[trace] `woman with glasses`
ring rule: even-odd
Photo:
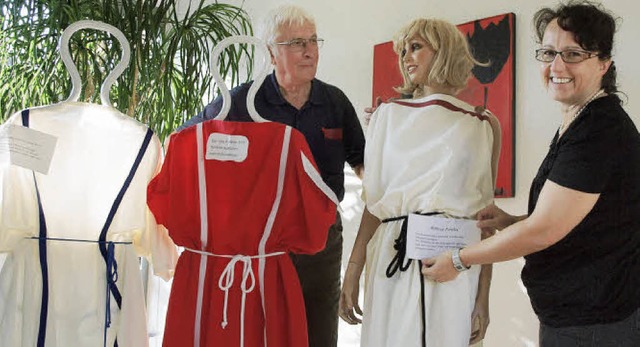
[[[483,339],[488,323],[488,299],[491,267],[476,266],[451,284],[442,284],[426,280],[422,274],[419,259],[407,253],[407,227],[412,225],[408,216],[413,213],[437,215],[440,220],[459,221],[472,218],[474,213],[492,202],[500,143],[500,131],[497,119],[488,112],[477,113],[472,106],[456,98],[457,92],[464,88],[474,66],[479,63],[471,55],[466,38],[453,24],[438,19],[417,19],[401,30],[393,44],[405,84],[397,91],[414,97],[381,105],[372,115],[367,131],[363,195],[366,206],[345,276],[340,303],[340,315],[347,323],[356,324],[361,320],[355,313],[362,314],[361,346],[386,347],[391,346],[414,347],[427,346],[464,347]],[[358,305],[358,284],[366,262],[367,272],[363,315]],[[481,230],[475,227],[471,232],[479,241]]]
[[[616,22],[612,15],[601,6],[586,2],[572,2],[553,9],[543,8],[535,14],[534,23],[541,46],[536,52],[543,83],[550,97],[560,104],[560,124],[549,150],[531,186],[528,215],[513,216],[492,205],[478,212],[478,227],[503,230],[481,243],[459,250],[457,261],[465,266],[503,261],[523,256],[527,260],[521,275],[540,323],[540,346],[640,346],[640,217],[640,134],[621,105],[616,85],[616,69],[611,55]],[[457,273],[451,251],[426,261],[422,272],[429,278],[441,281],[455,278]]]

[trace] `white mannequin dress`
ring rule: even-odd
[[[166,278],[170,277],[176,257],[175,247],[164,230],[159,230],[146,205],[147,184],[159,169],[161,156],[160,140],[143,125],[108,106],[73,102],[66,102],[16,113],[3,126],[28,124],[30,128],[56,136],[57,143],[48,175],[40,174],[18,166],[0,165],[1,194],[0,199],[0,252],[7,252],[7,258],[0,274],[0,346],[42,346],[53,347],[114,345],[136,347],[148,345],[144,296],[138,261],[139,254],[151,258],[155,271]],[[113,282],[107,290],[107,270]],[[108,241],[114,242],[111,252]],[[105,331],[107,320],[111,324]]]
[[[427,213],[437,212],[449,217],[468,218],[493,201],[493,184],[491,165],[493,138],[492,129],[487,116],[475,113],[473,107],[451,96],[437,94],[413,100],[404,100],[381,105],[373,115],[367,130],[365,156],[365,173],[363,181],[363,197],[368,210],[381,220],[404,216],[414,212]],[[438,284],[424,278],[420,272],[420,261],[413,260],[406,270],[392,268],[390,264],[397,253],[394,244],[399,235],[403,220],[382,222],[367,246],[366,280],[363,323],[361,345],[367,347],[388,346],[419,347],[468,347],[471,329],[471,317],[477,290],[479,267],[475,265],[452,282]],[[408,259],[401,259],[404,265]]]

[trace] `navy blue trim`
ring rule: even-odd
[[[418,274],[420,278],[421,295],[420,298],[421,309],[422,315],[421,314],[422,320],[421,325],[422,329],[422,333],[421,337],[422,343],[422,347],[426,347],[426,318],[425,311],[426,313],[425,302],[425,287],[424,280],[425,282],[424,276],[421,271],[423,264],[419,259],[418,261],[419,265],[418,270]]]
[[[103,339],[103,346],[107,347],[106,346],[108,328],[111,326],[111,314],[110,305],[111,297],[110,293],[111,288],[115,287],[117,291],[116,283],[118,278],[117,269],[117,263],[115,259],[115,247],[113,242],[108,242],[107,247],[107,251],[108,257],[107,261],[106,278],[107,283],[106,288],[105,313],[105,323]]]
[[[34,182],[36,189],[39,213],[39,237],[41,238],[39,241],[39,257],[42,275],[42,293],[40,317],[40,321],[37,345],[39,347],[44,347],[46,335],[46,331],[48,311],[49,289],[47,254],[46,240],[41,239],[46,238],[47,232],[46,222],[42,206],[41,199],[38,188],[35,173],[33,173]]]
[[[140,164],[152,137],[153,133],[150,128],[148,129],[140,149],[127,177],[112,206],[98,240],[99,242],[99,249],[102,255],[106,265],[109,262],[106,241],[106,235],[121,202]],[[111,288],[111,292],[117,303],[119,308],[121,308],[122,300],[121,294],[115,283]]]
[[[76,242],[85,243],[101,243],[100,241],[92,240],[79,239],[69,238],[56,238],[48,237],[44,238],[36,237],[28,237],[28,239],[40,240],[53,241]],[[117,245],[121,244],[125,245],[132,244],[132,242],[130,241],[105,241],[105,243],[112,243]]]
[[[112,294],[119,308],[122,306],[122,296],[114,280],[112,280],[111,273],[112,268],[117,268],[113,252],[108,251],[107,246],[106,235],[121,202],[139,166],[151,140],[153,133],[152,129],[147,129],[146,134],[135,160],[126,179],[113,204],[103,227],[98,240],[100,252],[105,262],[107,269],[107,289],[106,310],[110,312],[110,297],[109,292]],[[106,331],[110,322],[105,321],[105,345],[106,343]],[[117,337],[114,346],[118,347]],[[109,244],[112,248],[113,243],[109,242]]]
[[[122,302],[122,296],[116,284],[117,278],[117,264],[115,260],[114,244],[130,244],[130,242],[106,242],[106,234],[112,222],[116,212],[140,164],[153,135],[153,131],[148,128],[143,141],[132,167],[126,179],[113,204],[106,221],[103,227],[98,241],[83,240],[75,239],[47,238],[47,231],[46,222],[35,174],[33,173],[34,182],[37,196],[39,219],[39,237],[31,237],[31,239],[37,239],[39,243],[39,252],[42,275],[42,294],[39,329],[37,343],[37,347],[44,347],[46,338],[46,332],[48,311],[49,287],[47,257],[47,251],[46,244],[47,240],[58,241],[87,242],[95,242],[99,244],[99,249],[105,261],[107,270],[107,283],[104,344],[106,345],[106,332],[110,324],[110,292],[114,297],[120,309]],[[22,110],[22,122],[25,127],[29,127],[29,109]],[[117,337],[113,346],[118,347]]]
[[[23,126],[27,127],[28,129],[29,125],[29,109],[26,109],[21,112]]]
[[[46,241],[47,231],[46,222],[36,178],[34,172],[32,172],[37,199],[39,220],[39,260],[41,269],[42,281],[42,291],[40,315],[37,343],[37,347],[44,347],[46,336],[46,332],[48,311],[49,289],[48,273],[47,254]],[[26,109],[21,112],[23,126],[29,127],[29,109]]]

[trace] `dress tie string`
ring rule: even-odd
[[[243,263],[242,279],[240,284],[240,288],[242,292],[240,314],[240,347],[244,347],[244,327],[245,317],[246,295],[254,290],[256,282],[255,275],[252,268],[252,260],[282,255],[286,252],[276,252],[265,254],[252,256],[242,255],[221,255],[193,249],[185,247],[185,250],[205,256],[228,258],[230,259],[218,280],[218,288],[224,292],[223,320],[222,318],[221,326],[224,330],[228,324],[227,314],[229,290],[233,287],[236,263],[241,262]]]
[[[398,270],[402,272],[406,271],[409,267],[412,261],[411,259],[406,259],[406,244],[407,224],[408,216],[400,216],[382,220],[382,223],[386,223],[394,221],[402,220],[401,230],[398,237],[394,241],[394,248],[396,252],[395,256],[393,257],[386,270],[386,274],[387,278],[391,278]]]
[[[242,280],[240,286],[242,293],[241,305],[240,340],[240,346],[244,346],[244,319],[246,296],[249,293],[255,288],[255,276],[251,264],[251,257],[240,255],[235,255],[228,263],[219,279],[218,284],[219,288],[225,293],[223,315],[223,319],[221,323],[221,326],[224,330],[228,324],[227,313],[229,290],[233,285],[236,262],[242,262],[244,266],[242,274]]]
[[[394,241],[394,249],[396,250],[396,254],[390,262],[386,270],[386,277],[389,278],[393,277],[398,270],[404,272],[408,269],[412,262],[412,260],[406,258],[407,236],[407,230],[408,218],[407,214],[402,216],[394,217],[384,219],[380,222],[385,223],[402,220],[402,224],[400,232],[398,236]],[[416,214],[427,215],[436,215],[441,213],[439,212],[418,213]]]
[[[117,267],[117,263],[115,257],[115,251],[113,242],[108,242],[107,245],[106,277],[106,283],[105,318],[104,344],[106,347],[107,330],[111,324],[111,309],[110,311],[111,293],[112,289],[116,286],[116,283],[118,279]]]
[[[73,242],[76,243],[87,243],[106,244],[107,253],[106,260],[106,283],[104,332],[103,335],[103,346],[106,346],[107,334],[111,324],[111,310],[110,306],[112,293],[117,289],[118,272],[117,271],[118,267],[115,255],[115,245],[131,245],[132,241],[104,241],[69,238],[43,237],[26,237],[29,239],[43,241]]]

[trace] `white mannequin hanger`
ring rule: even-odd
[[[70,74],[72,81],[72,90],[70,95],[65,102],[78,101],[81,92],[82,82],[78,70],[71,57],[69,50],[69,42],[72,35],[77,31],[81,29],[93,29],[106,31],[118,39],[122,48],[122,59],[104,81],[101,87],[100,92],[101,101],[103,105],[112,106],[109,97],[110,88],[118,77],[120,76],[129,64],[131,53],[129,44],[123,33],[118,29],[111,25],[102,22],[90,20],[82,20],[73,23],[66,28],[60,38],[58,47],[63,61]]]
[[[217,65],[218,58],[222,51],[228,46],[232,44],[242,43],[253,44],[261,51],[263,59],[262,64],[262,69],[258,73],[253,83],[250,87],[247,96],[247,109],[251,118],[256,122],[269,122],[257,113],[254,102],[255,96],[259,88],[268,74],[270,65],[268,60],[269,54],[265,43],[260,39],[250,36],[231,36],[219,42],[214,48],[211,56],[210,65],[211,74],[220,90],[223,100],[223,105],[221,111],[214,119],[219,120],[224,120],[227,116],[231,106],[231,96],[229,90],[220,75]]]

